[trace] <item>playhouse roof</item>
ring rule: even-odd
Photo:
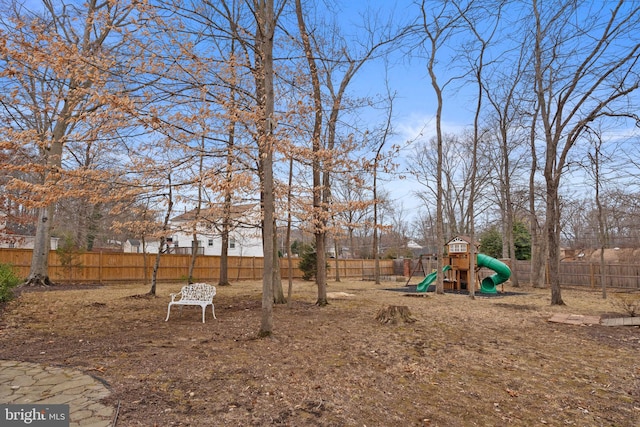
[[[470,237],[466,236],[456,236],[447,242],[445,245],[448,245],[452,243],[464,243],[471,244],[472,242]],[[480,243],[476,241],[474,246],[479,247]]]

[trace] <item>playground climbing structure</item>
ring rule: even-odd
[[[444,290],[468,290],[471,275],[471,256],[476,256],[475,273],[478,274],[480,269],[485,268],[492,270],[495,273],[480,280],[477,275],[476,285],[476,289],[483,293],[497,293],[497,286],[503,283],[509,279],[511,274],[510,268],[503,262],[484,254],[477,253],[477,244],[472,243],[469,239],[463,236],[459,236],[454,238],[447,243],[447,255],[443,258]],[[429,286],[435,282],[438,273],[434,271],[425,276],[424,280],[417,285],[416,292],[426,292]]]

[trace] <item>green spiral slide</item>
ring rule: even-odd
[[[481,280],[481,287],[480,291],[484,293],[489,293],[493,294],[497,293],[496,286],[508,280],[511,275],[511,270],[507,265],[496,259],[484,254],[477,254],[477,265],[480,267],[485,267],[492,270],[496,273]]]

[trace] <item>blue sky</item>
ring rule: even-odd
[[[425,141],[435,136],[435,113],[437,105],[424,59],[408,55],[406,51],[399,51],[394,53],[387,64],[380,59],[368,62],[358,73],[350,86],[350,92],[357,95],[373,97],[385,94],[385,82],[387,78],[390,89],[395,92],[393,129],[395,134],[386,145],[396,144],[406,147],[401,151],[399,159],[401,173],[405,168],[406,162],[410,161],[415,144],[407,145],[408,141],[420,140]],[[341,6],[342,10],[340,21],[348,25],[346,31],[356,32],[362,19],[360,14],[366,11],[382,10],[381,19],[392,17],[395,24],[406,23],[418,15],[419,10],[413,1],[394,1],[375,0],[364,2],[350,2]],[[473,94],[455,93],[453,87],[446,88],[442,126],[446,133],[459,133],[471,124],[473,112],[468,107],[476,104]],[[403,206],[413,217],[423,203],[414,195],[415,191],[425,191],[425,189],[404,172],[405,179],[400,180],[390,175],[385,185],[398,206]]]
[[[394,105],[394,126],[395,135],[390,143],[397,143],[401,145],[419,137],[425,141],[435,136],[435,122],[434,117],[436,109],[435,96],[427,73],[426,60],[414,57],[410,59],[404,55],[405,51],[394,54],[388,74],[390,88],[397,93]],[[476,99],[475,88],[459,91],[453,86],[445,90],[444,97],[443,128],[445,133],[460,133],[463,129],[471,127]],[[411,0],[392,2],[380,0],[362,2],[350,2],[344,6],[341,21],[349,23],[357,23],[362,18],[358,15],[366,9],[373,10],[381,8],[388,17],[394,11],[398,22],[411,19],[411,15],[418,16],[418,7]],[[352,93],[368,96],[385,93],[385,64],[379,60],[367,64],[355,78],[351,87]],[[397,204],[414,213],[423,205],[413,193],[424,189],[411,179],[401,181],[393,180],[386,184]],[[573,167],[572,175],[568,175],[563,182],[571,185],[569,191],[583,193],[587,198],[593,191],[593,186],[578,168]],[[637,141],[638,134],[632,125],[627,128],[622,123],[618,128],[610,129],[606,136],[611,140],[622,138],[627,139],[631,136],[631,141]],[[452,71],[446,66],[447,58],[440,58],[439,80],[444,81],[445,75]],[[401,154],[401,165],[411,161],[412,147],[407,147]],[[507,27],[506,33],[497,41],[507,43],[509,32]],[[494,51],[496,55],[503,55],[506,44]],[[608,13],[606,6],[601,13]],[[350,27],[355,31],[356,24]],[[583,153],[577,152],[576,157]],[[593,4],[593,9],[599,9]]]

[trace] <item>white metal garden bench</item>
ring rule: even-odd
[[[194,305],[201,306],[202,310],[202,322],[205,323],[205,309],[210,304],[212,308],[213,318],[216,319],[213,298],[216,293],[216,288],[214,286],[203,283],[196,283],[183,286],[179,293],[170,293],[171,301],[168,306],[168,312],[165,321],[169,320],[170,313],[172,305]],[[179,296],[181,299],[176,300]]]

